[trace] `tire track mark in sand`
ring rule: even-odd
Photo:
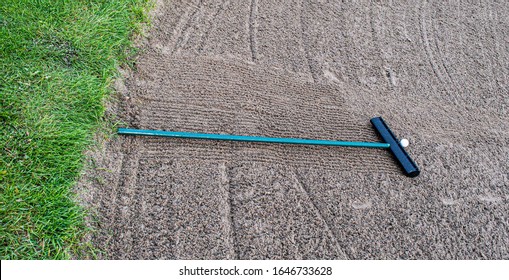
[[[228,241],[230,244],[230,250],[228,258],[239,259],[240,254],[238,245],[236,246],[237,242],[237,238],[235,229],[234,225],[233,204],[233,193],[232,186],[230,183],[230,179],[231,177],[229,173],[229,168],[224,161],[219,165],[219,169],[221,176],[221,183],[228,189],[227,196],[227,202],[224,212],[225,210],[224,216],[229,220],[224,224],[228,225],[225,234],[229,237]]]
[[[496,68],[499,70],[494,72],[500,77],[495,76],[499,87],[503,89],[507,92],[509,92],[509,74],[508,76],[509,64],[507,63],[509,60],[509,56],[508,58],[506,52],[504,57],[504,50],[501,48],[500,41],[502,44],[505,37],[503,33],[493,27],[498,25],[496,23],[501,21],[499,15],[499,10],[494,7],[495,3],[494,2],[490,8],[490,26],[492,30],[492,37],[494,41],[495,52],[497,59],[495,59],[499,67]],[[506,65],[502,65],[505,60]]]
[[[251,0],[249,19],[249,35],[251,58],[253,62],[256,62],[258,58],[257,41],[256,36],[257,38],[257,20],[256,20],[258,12],[258,0]]]
[[[299,18],[300,22],[300,28],[302,44],[304,51],[304,53],[308,67],[314,83],[316,83],[319,78],[315,71],[313,70],[312,63],[311,55],[309,51],[310,48],[309,39],[306,39],[306,33],[304,29],[305,24],[304,19],[304,13],[305,13],[308,2],[305,0],[303,0],[301,4],[300,14]]]
[[[181,28],[176,29],[181,31],[178,33],[176,41],[173,48],[172,47],[171,53],[174,54],[181,48],[183,44],[184,38],[188,33],[188,31],[192,25],[191,23],[195,21],[197,16],[196,16],[198,12],[202,9],[203,5],[203,0],[200,0],[197,5],[196,5],[194,10],[191,15],[187,18],[185,25]]]
[[[204,34],[201,36],[201,40],[197,48],[198,52],[203,52],[204,49],[208,39],[210,35],[210,31],[214,28],[216,20],[221,12],[224,11],[225,7],[229,5],[229,1],[222,0],[220,5],[216,12],[209,21],[208,27]]]
[[[430,41],[431,41],[428,33],[428,29],[426,19],[429,13],[428,9],[426,9],[427,1],[423,1],[421,6],[419,8],[420,20],[420,24],[421,38],[423,41],[427,58],[432,68],[433,72],[440,82],[444,87],[450,98],[454,98],[454,96],[450,91],[450,84],[455,85],[452,81],[452,77],[446,71],[445,75],[441,72],[440,66],[444,67],[443,61],[440,61],[440,52],[438,55],[439,59],[435,58]]]
[[[233,196],[233,215],[234,213],[238,258],[242,259],[345,259],[346,255],[339,250],[333,235],[324,228],[328,227],[323,220],[318,218],[316,211],[308,197],[299,187],[292,168],[284,164],[234,163],[229,170]]]
[[[443,85],[445,83],[444,79],[439,70],[439,68],[433,56],[428,36],[426,27],[425,10],[426,1],[423,1],[422,5],[421,5],[419,10],[421,25],[420,23],[421,38],[423,41],[426,53],[426,55],[432,67],[432,69],[435,75]]]
[[[387,60],[383,54],[383,50],[378,37],[374,19],[375,15],[374,7],[374,3],[370,1],[369,12],[370,16],[369,17],[370,26],[373,43],[377,52],[377,56],[380,61],[380,65],[383,69],[386,75],[380,75],[385,77],[388,82],[389,86],[390,87],[394,88],[396,85],[394,74]],[[380,21],[379,24],[382,25],[379,29],[383,29],[384,21]]]
[[[456,91],[459,91],[459,87],[458,84],[455,79],[451,76],[449,68],[446,64],[445,61],[445,57],[444,57],[442,48],[439,45],[439,39],[437,25],[433,20],[431,24],[432,25],[433,31],[434,43],[437,53],[438,59],[437,59],[444,70],[445,74],[449,81]]]
[[[136,201],[135,197],[138,190],[136,187],[136,179],[138,168],[138,159],[139,155],[138,151],[141,147],[136,138],[126,138],[123,143],[123,150],[125,154],[123,161],[118,185],[115,190],[112,204],[116,206],[113,215],[111,223],[117,223],[121,226],[113,226],[113,235],[112,252],[119,254],[111,257],[115,259],[124,259],[137,258],[135,256],[130,255],[132,246],[134,243],[131,218],[132,214],[130,207],[132,200]]]
[[[494,59],[499,55],[497,47],[497,38],[496,33],[493,26],[497,25],[493,21],[493,7],[489,4],[485,4],[483,8],[483,16],[486,20],[485,24],[483,24],[483,32],[479,34],[481,35],[483,40],[480,40],[481,47],[484,43],[489,46],[486,48],[482,47],[482,55],[485,61],[489,64],[490,74],[489,76],[491,79],[489,83],[487,83],[490,88],[490,92],[496,92],[499,90],[503,90],[508,93],[507,87],[500,83],[498,76],[498,72],[503,72],[504,67],[497,66],[501,60]]]
[[[161,51],[166,54],[172,54],[177,42],[180,38],[182,36],[183,28],[190,20],[190,13],[196,9],[196,6],[189,3],[180,6],[174,5],[167,5],[166,1],[162,0],[158,0],[156,6],[156,11],[155,11],[152,35],[148,38],[152,47]],[[169,15],[172,15],[171,19]]]
[[[332,230],[332,225],[324,217],[314,201],[311,197],[309,189],[303,182],[304,182],[298,173],[295,169],[292,173],[296,183],[297,187],[304,196],[305,200],[309,201],[312,206],[314,213],[319,220],[322,221],[329,236],[333,241],[337,250],[337,253],[343,257],[343,259],[351,259],[351,257],[342,249],[337,237]]]

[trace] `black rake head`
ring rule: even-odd
[[[406,176],[412,177],[416,177],[420,174],[420,170],[416,164],[404,149],[401,145],[400,142],[385,122],[382,117],[375,117],[370,120],[375,129],[382,138],[386,143],[390,144],[390,149],[389,147],[391,153],[402,168]]]

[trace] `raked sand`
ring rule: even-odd
[[[342,3],[347,1],[161,1],[157,3],[153,23],[133,71],[117,83],[119,105],[112,109],[127,126],[135,128],[285,137],[380,141],[369,123],[370,117],[382,115],[397,135],[410,141],[407,150],[421,168],[421,175],[413,179],[405,177],[386,150],[192,140],[123,136],[115,137],[93,156],[94,166],[83,178],[79,186],[83,202],[94,214],[92,221],[97,230],[91,237],[93,244],[104,252],[99,257],[115,259],[426,259],[508,259],[509,254],[509,3],[502,1],[474,4],[469,1],[409,1]]]

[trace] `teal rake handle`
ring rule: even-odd
[[[221,140],[234,141],[255,142],[274,143],[287,144],[295,144],[312,145],[333,146],[356,147],[386,149],[390,148],[390,144],[386,143],[368,142],[355,142],[345,141],[323,140],[310,139],[290,138],[275,138],[271,137],[249,136],[236,135],[216,134],[197,133],[189,132],[159,131],[161,130],[145,130],[125,128],[118,128],[118,134],[130,135],[153,136],[180,138],[202,139],[211,140]]]

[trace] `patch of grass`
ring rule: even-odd
[[[82,239],[87,230],[84,223],[85,211],[76,204],[73,189],[84,161],[83,151],[92,143],[94,133],[100,126],[104,111],[103,100],[111,91],[110,83],[118,74],[118,67],[126,63],[135,52],[132,43],[132,37],[148,20],[146,13],[150,5],[150,0],[3,0],[0,8],[0,259],[66,259],[83,249]]]

